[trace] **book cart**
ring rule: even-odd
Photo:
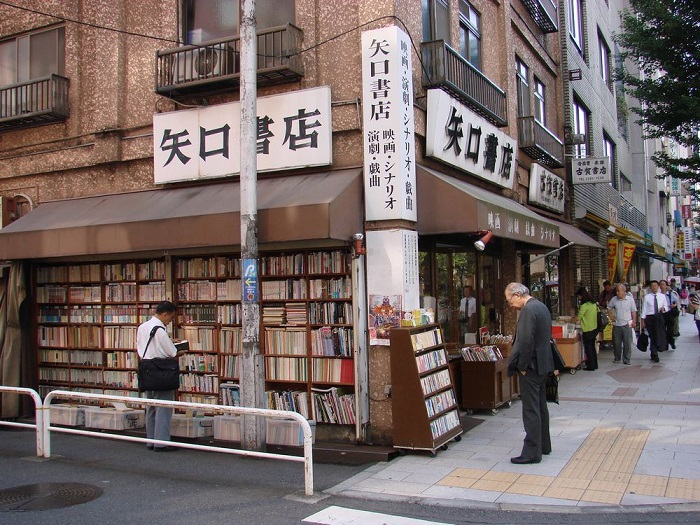
[[[434,458],[438,449],[446,449],[450,440],[460,441],[463,432],[456,398],[450,374],[447,354],[438,325],[426,325],[420,327],[392,329],[390,337],[392,393],[393,433],[393,444],[395,448],[406,450],[428,450]]]
[[[472,414],[474,410],[490,410],[492,414],[496,414],[501,406],[511,407],[513,400],[519,396],[518,376],[508,377],[507,372],[507,355],[501,353],[498,346],[492,345],[478,346],[466,347],[461,350],[464,359],[461,363],[461,406],[468,414]]]

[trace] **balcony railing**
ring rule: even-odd
[[[522,0],[539,28],[545,33],[558,32],[557,15],[557,6],[550,0]]]
[[[68,90],[69,86],[69,79],[53,74],[46,77],[27,82],[6,86],[0,88],[0,131],[23,128],[47,124],[64,120],[69,116]]]
[[[558,168],[564,166],[564,146],[563,142],[541,124],[535,120],[534,116],[518,117],[518,146],[533,159],[551,168]]]
[[[495,84],[442,40],[421,43],[421,51],[423,62],[423,88],[439,88],[448,92],[488,120],[498,126],[507,126],[507,105],[505,92]]]
[[[191,45],[170,49],[157,51],[156,56],[155,92],[167,96],[176,96],[196,94],[209,94],[236,89],[240,86],[240,37],[234,37],[211,41],[201,45]],[[298,54],[303,37],[302,30],[290,24],[286,25],[263,30],[257,33],[257,85],[262,86],[295,81],[303,77],[302,61]]]

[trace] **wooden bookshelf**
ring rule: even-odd
[[[393,436],[394,448],[428,450],[433,456],[439,448],[446,448],[448,441],[461,439],[462,429],[457,402],[450,374],[447,354],[440,329],[438,324],[412,328],[395,328],[391,330],[390,339],[392,389]]]
[[[149,318],[155,304],[165,299],[165,264],[163,260],[150,260],[113,263],[71,264],[36,267],[37,330],[38,365],[40,392],[43,396],[52,389],[65,388],[87,392],[137,396],[136,330],[139,324]]]
[[[37,340],[40,385],[44,391],[61,388],[100,393],[106,392],[137,396],[136,332],[139,324],[149,319],[158,303],[171,296],[178,307],[177,318],[169,329],[177,339],[188,339],[190,350],[180,358],[181,378],[179,399],[211,404],[231,402],[233,386],[239,382],[242,349],[241,334],[241,261],[237,255],[201,257],[197,256],[137,261],[35,266],[35,286],[37,301]],[[296,411],[321,423],[355,424],[354,347],[352,309],[352,288],[349,253],[344,250],[306,250],[266,255],[260,258],[261,352],[264,356],[266,388],[269,407]]]

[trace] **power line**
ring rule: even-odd
[[[68,22],[97,29],[99,29],[141,38],[167,42],[179,45],[184,43],[181,41],[159,36],[149,35],[115,28],[92,23],[66,17],[59,16],[0,0],[0,4],[12,8],[25,11],[36,14],[53,18],[60,21]],[[361,24],[339,34],[294,53],[283,55],[287,58],[307,52],[349,34],[362,28],[386,19],[393,19],[402,25],[411,43],[413,49],[424,73],[429,77],[429,75],[423,63],[421,55],[405,23],[398,17],[394,15],[386,15]],[[259,57],[268,58],[282,58],[279,56],[258,54]],[[204,49],[207,45],[191,44]]]

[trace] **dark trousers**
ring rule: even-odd
[[[540,375],[534,370],[527,370],[526,375],[518,375],[519,381],[523,423],[526,434],[521,455],[528,459],[541,459],[543,453],[551,452],[551,442],[549,426],[549,414],[546,399],[546,383],[547,375]]]
[[[669,345],[675,346],[675,333],[676,329],[675,324],[675,320],[678,318],[671,312],[665,312],[663,316],[665,326],[666,342],[666,346],[663,347],[663,350],[667,350]]]
[[[598,369],[598,363],[595,345],[596,339],[598,334],[597,330],[591,330],[593,331],[583,332],[582,337],[586,360],[586,369],[591,370]]]
[[[647,315],[645,319],[645,326],[649,334],[650,348],[650,353],[652,358],[657,357],[659,351],[665,351],[667,346],[666,337],[666,328],[663,317],[663,314],[657,314],[653,315]]]

